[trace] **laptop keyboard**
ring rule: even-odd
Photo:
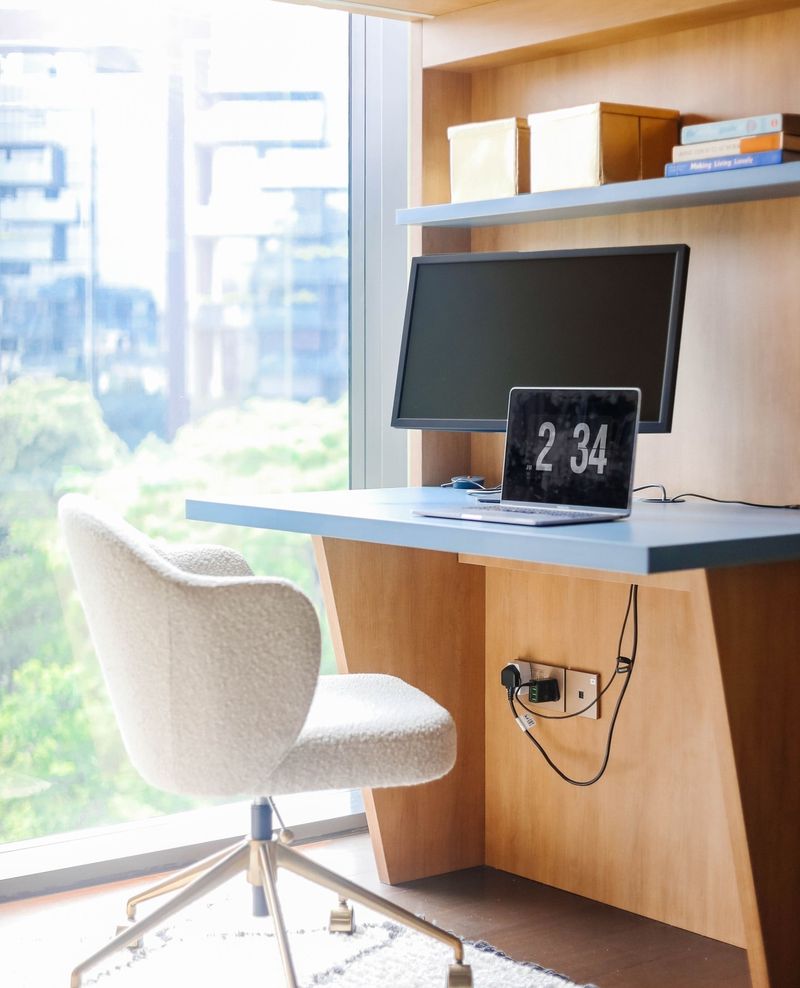
[[[478,512],[495,513],[515,513],[545,517],[564,518],[579,520],[599,517],[597,512],[569,511],[551,508],[513,506],[497,505],[495,506],[483,506],[469,509],[470,513]]]

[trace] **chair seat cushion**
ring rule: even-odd
[[[375,673],[320,677],[308,717],[295,744],[264,784],[263,794],[284,794],[314,790],[413,785],[433,780],[446,774],[454,764],[456,752],[456,729],[450,714],[426,694],[395,677]]]

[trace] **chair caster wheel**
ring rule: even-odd
[[[128,950],[134,951],[142,948],[143,944],[143,940],[140,937],[134,940],[133,940],[125,945]],[[127,921],[117,925],[116,934],[118,935],[130,929],[134,925],[132,921]]]
[[[342,900],[337,908],[331,910],[329,926],[330,932],[335,932],[352,934],[355,928],[354,919],[354,910],[352,906],[348,906],[346,901]]]
[[[455,963],[449,967],[446,984],[446,988],[472,988],[473,983],[471,966],[469,965]]]

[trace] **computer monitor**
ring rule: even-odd
[[[685,244],[536,252],[436,255],[413,258],[392,419],[395,427],[464,431],[504,431],[511,387],[638,387],[642,393],[640,432],[670,432],[689,252]]]

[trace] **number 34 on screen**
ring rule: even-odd
[[[570,457],[570,466],[573,473],[582,474],[589,468],[593,468],[599,476],[603,474],[607,461],[606,449],[607,439],[607,423],[600,426],[592,443],[591,431],[588,423],[580,422],[574,428],[572,438],[577,441],[575,454]],[[552,422],[545,422],[540,425],[538,436],[545,439],[545,444],[537,456],[535,467],[536,471],[551,472],[554,466],[546,459],[556,439],[556,429]]]

